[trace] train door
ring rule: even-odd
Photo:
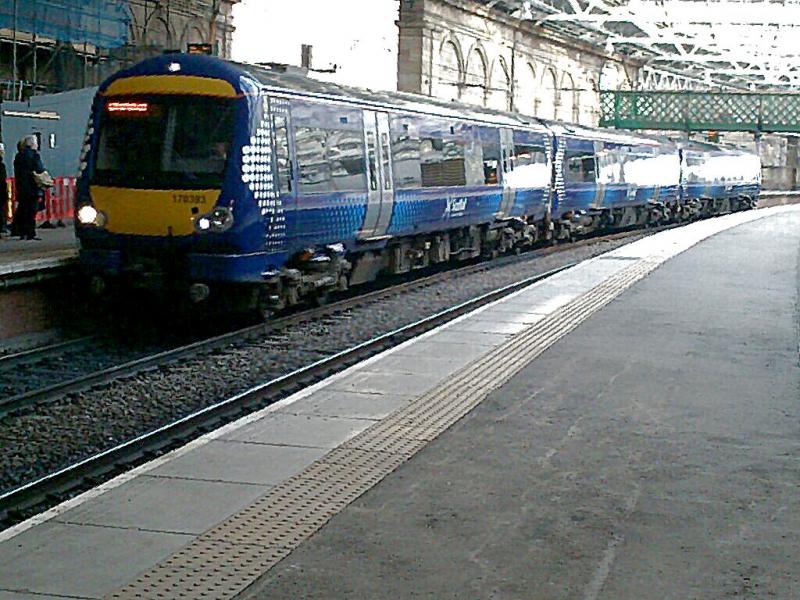
[[[515,199],[515,189],[510,186],[510,179],[508,176],[514,167],[513,159],[514,155],[514,151],[513,130],[506,128],[500,128],[501,155],[503,192],[500,208],[496,217],[501,219],[509,216],[513,208]]]
[[[595,197],[592,206],[596,208],[601,208],[604,204],[607,186],[606,182],[600,180],[600,173],[598,157],[602,154],[605,148],[605,143],[601,141],[593,141],[593,151],[594,155],[592,158],[594,169],[593,182],[595,185]],[[636,191],[632,186],[628,186],[625,193],[629,194],[633,189],[634,199]],[[628,200],[631,200],[628,195]]]
[[[386,237],[392,214],[394,199],[389,120],[388,113],[364,110],[364,130],[367,165],[368,200],[366,212],[362,228],[358,235],[360,240],[369,240]]]

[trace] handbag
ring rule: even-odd
[[[53,187],[55,182],[52,176],[45,170],[41,173],[34,172],[33,175],[34,181],[39,189],[45,189]]]

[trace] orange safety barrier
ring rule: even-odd
[[[62,222],[73,218],[76,187],[76,177],[56,177],[54,187],[45,190],[44,209],[37,212],[36,219],[37,224],[52,221]],[[11,205],[2,208],[6,211],[7,221],[10,222],[17,203],[15,182],[14,178],[7,178],[6,183],[11,193]]]

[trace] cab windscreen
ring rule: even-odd
[[[144,189],[221,189],[223,176],[233,137],[235,100],[196,96],[171,96],[115,97],[106,101],[100,121],[96,166],[92,178],[94,184],[118,187]]]

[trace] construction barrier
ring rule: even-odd
[[[37,224],[50,223],[55,225],[73,219],[76,187],[76,177],[56,177],[54,186],[45,191],[44,208],[37,212],[36,219]],[[2,208],[6,214],[6,219],[9,223],[16,208],[17,198],[14,178],[7,178],[6,184],[11,194],[11,204]]]

